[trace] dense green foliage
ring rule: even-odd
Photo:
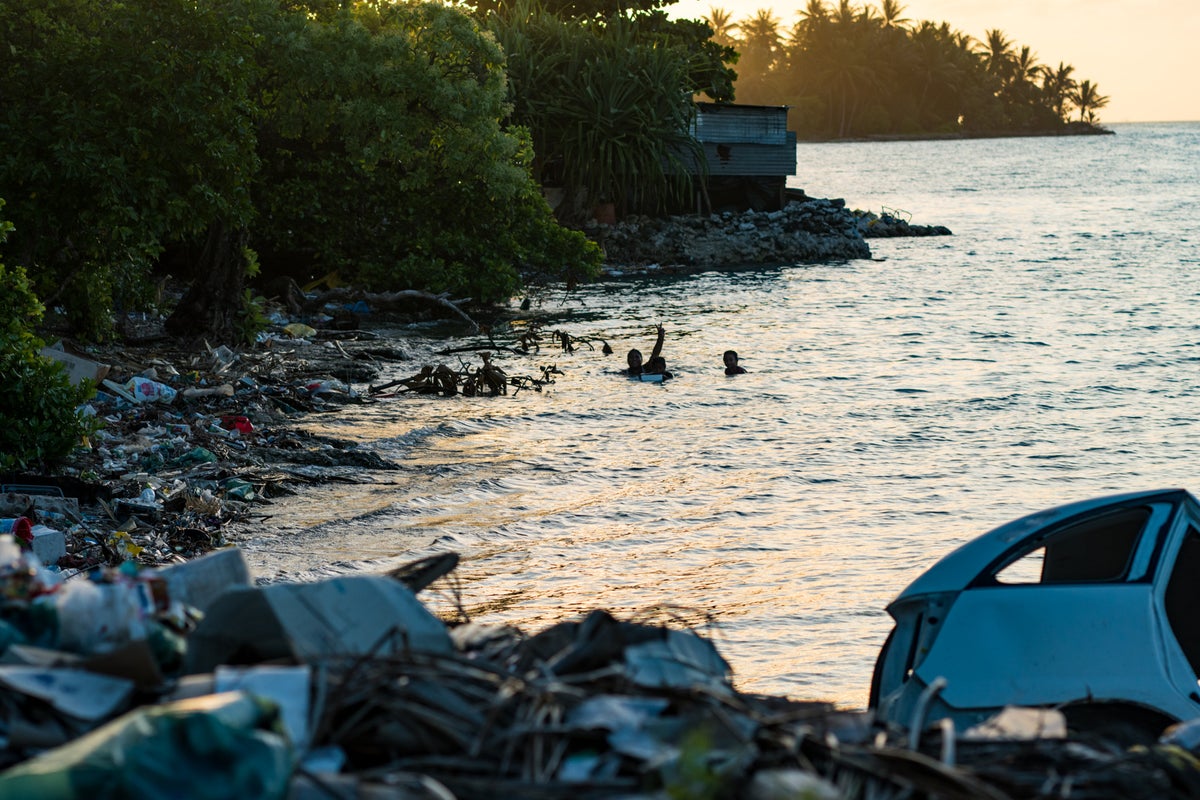
[[[857,7],[845,0],[829,6],[822,0],[810,0],[789,30],[768,10],[736,23],[722,9],[713,9],[708,20],[717,40],[736,47],[741,55],[736,89],[738,102],[791,105],[789,125],[802,136],[831,138],[881,134],[1050,132],[1066,128],[1073,109],[1083,123],[1095,123],[1095,112],[1108,102],[1090,81],[1075,82],[1072,67],[1061,62],[1056,69],[1039,64],[1029,47],[1018,47],[999,30],[989,30],[981,43],[943,23],[908,21],[897,0],[883,0],[878,8],[867,5]]]
[[[248,316],[243,306],[242,282],[252,264],[261,263],[264,273],[307,275],[338,270],[375,288],[444,290],[485,302],[504,298],[519,285],[522,273],[571,278],[589,274],[599,266],[599,251],[580,234],[559,228],[530,173],[531,152],[523,131],[503,128],[507,107],[502,53],[465,13],[439,5],[376,0],[292,2],[269,0],[10,0],[0,6],[0,191],[9,198],[16,229],[10,261],[23,267],[49,305],[63,305],[80,335],[107,336],[114,313],[149,303],[152,270],[169,268],[194,280],[183,323],[197,312],[213,334],[231,336]]]
[[[6,0],[0,7],[0,144],[0,191],[7,199],[15,227],[10,260],[26,267],[40,295],[50,303],[63,303],[82,334],[97,336],[106,333],[114,307],[138,306],[147,300],[147,276],[166,243],[198,235],[217,217],[244,225],[251,212],[246,186],[256,167],[249,92],[254,35],[238,0],[193,3],[188,0],[141,0],[127,4],[105,0]]]
[[[737,59],[732,50],[713,42],[708,25],[694,21],[671,21],[660,11],[567,17],[520,0],[491,13],[487,21],[506,53],[513,121],[531,130],[536,156],[534,174],[542,184],[563,187],[568,204],[558,212],[567,219],[584,217],[595,203],[613,202],[621,213],[657,213],[677,205],[690,193],[689,165],[703,159],[689,130],[694,112],[692,93],[704,92],[715,99],[730,99],[734,74],[725,62]]]
[[[307,22],[267,55],[271,65],[259,141],[264,170],[256,185],[256,198],[263,215],[252,240],[263,255],[300,251],[319,271],[339,270],[343,276],[376,289],[419,288],[468,294],[477,300],[492,301],[507,298],[520,284],[519,270],[553,274],[558,266],[584,273],[598,263],[598,252],[581,235],[558,227],[528,170],[531,157],[523,132],[501,128],[507,110],[502,51],[466,14],[435,4],[359,4],[319,22]]]
[[[77,409],[92,393],[90,387],[73,385],[60,365],[40,355],[44,343],[32,333],[40,321],[44,310],[32,289],[24,270],[17,268],[9,269],[0,261],[0,306],[7,312],[0,322],[0,438],[0,470],[39,468],[62,460],[94,427]],[[0,244],[12,232],[12,223],[0,219]]]

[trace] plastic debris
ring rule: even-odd
[[[271,705],[239,691],[138,709],[68,744],[0,774],[0,795],[8,797],[76,798],[80,800],[102,800],[135,797],[186,797],[198,800],[236,798],[284,798],[291,773],[291,749],[277,725],[277,711]]]

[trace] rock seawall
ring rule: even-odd
[[[596,225],[584,231],[604,248],[606,271],[611,274],[653,269],[668,271],[698,271],[721,268],[871,258],[871,253],[855,216],[845,208],[844,200],[812,199],[789,202],[782,210],[766,212],[726,212],[707,215],[677,216],[661,219],[639,216],[628,217],[613,225]]]
[[[843,199],[803,198],[789,201],[782,210],[765,212],[747,211],[655,218],[633,215],[611,225],[593,222],[584,232],[600,244],[605,253],[605,273],[611,276],[640,272],[679,273],[797,263],[807,263],[872,258],[867,238],[952,235],[948,227],[937,225],[916,225],[892,215],[846,209]]]

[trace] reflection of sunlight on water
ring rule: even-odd
[[[565,374],[543,392],[491,399],[399,397],[307,420],[306,426],[335,437],[367,443],[400,466],[367,483],[314,486],[264,509],[273,516],[250,537],[248,556],[257,575],[308,578],[353,569],[380,569],[443,549],[463,554],[458,574],[462,602],[473,615],[530,630],[600,607],[624,614],[672,603],[715,618],[717,639],[744,689],[863,704],[875,655],[890,626],[884,608],[907,583],[956,545],[1028,511],[1117,490],[1189,484],[1200,441],[1188,433],[1199,391],[1193,386],[1197,327],[1189,286],[1196,255],[1160,215],[1156,192],[1139,176],[1136,196],[1119,196],[1123,164],[1106,164],[1104,186],[1082,186],[1057,163],[1028,158],[1044,142],[1002,140],[938,147],[933,143],[865,146],[847,160],[845,145],[808,151],[813,193],[827,176],[853,204],[906,208],[917,222],[946,223],[957,233],[952,239],[872,241],[878,260],[702,276],[672,281],[630,280],[585,288],[529,312],[550,328],[607,340],[617,353],[606,358],[596,350],[496,356],[509,374],[533,374],[554,362]],[[658,320],[669,330],[664,354],[677,378],[664,385],[632,384],[617,375],[629,347],[649,348]],[[1010,183],[1005,158],[1048,170],[1037,192]],[[411,374],[445,342],[416,338],[404,345],[424,355],[375,381]],[[750,373],[729,380],[721,374],[720,353],[736,348]],[[1190,208],[1200,199],[1200,183],[1170,178]],[[940,165],[888,177],[892,156],[907,153],[900,163]],[[1089,142],[1055,142],[1053,152],[1089,151]],[[946,186],[975,187],[968,206]]]

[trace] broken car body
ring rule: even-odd
[[[1114,495],[1064,505],[1019,518],[959,547],[918,578],[887,607],[896,624],[880,654],[873,677],[870,704],[882,721],[912,729],[949,717],[960,731],[1009,705],[1059,707],[1083,727],[1090,720],[1107,720],[1155,732],[1171,722],[1200,717],[1200,503],[1188,491],[1176,489]]]

